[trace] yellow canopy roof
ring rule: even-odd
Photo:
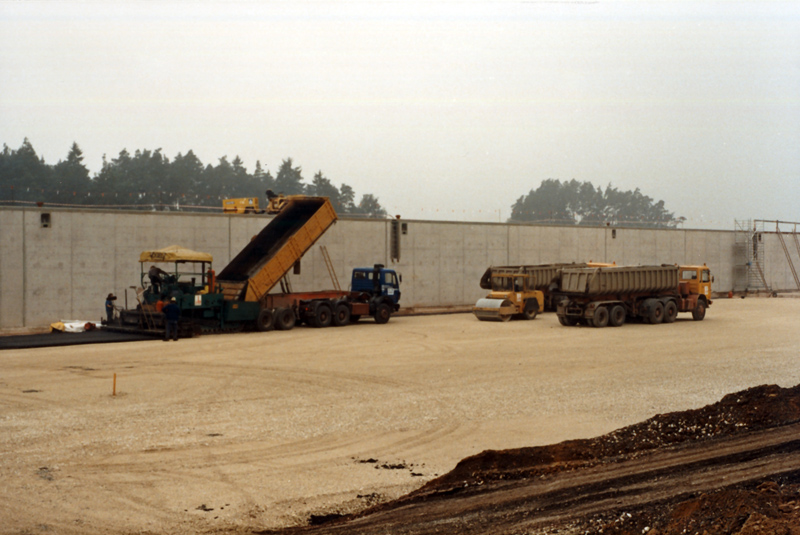
[[[147,262],[206,262],[211,263],[213,259],[211,254],[190,250],[176,245],[172,245],[162,249],[150,251],[143,251],[140,255],[140,262],[144,263]]]

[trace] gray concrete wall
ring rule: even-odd
[[[345,219],[338,221],[303,259],[301,275],[292,277],[294,290],[327,289],[333,287],[318,245],[326,245],[342,287],[347,287],[352,267],[383,263],[396,269],[403,275],[402,304],[408,307],[429,307],[471,305],[485,293],[477,283],[488,265],[599,261],[621,264],[708,263],[716,278],[715,289],[724,292],[734,287],[743,265],[734,231],[619,229],[473,223],[459,223],[406,220],[407,233],[401,237],[401,261],[391,263],[389,247],[390,221]],[[212,254],[218,272],[269,220],[264,216],[47,209],[43,208],[0,208],[0,329],[44,326],[60,319],[98,320],[103,314],[103,302],[108,292],[115,292],[124,303],[125,288],[140,284],[139,252],[175,244]],[[775,234],[764,233],[766,277],[773,288],[791,289],[796,287],[783,250]],[[41,225],[41,214],[50,213],[50,227]]]

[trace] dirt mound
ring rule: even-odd
[[[584,523],[585,532],[609,535],[683,535],[687,534],[764,535],[800,535],[800,481],[782,478],[775,481],[767,481],[748,488],[723,489],[674,504],[657,505],[642,511],[636,511],[592,519]]]
[[[659,448],[690,441],[699,441],[780,426],[800,421],[800,385],[789,388],[782,388],[776,385],[763,385],[725,396],[718,402],[699,409],[657,415],[643,422],[592,439],[572,440],[553,445],[499,451],[489,450],[463,460],[449,473],[430,482],[418,492],[422,494],[470,484],[477,481],[520,479],[580,468],[631,457]]]

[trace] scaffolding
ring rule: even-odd
[[[771,291],[764,274],[766,270],[765,261],[766,256],[763,240],[764,227],[762,222],[750,220],[736,220],[736,238],[735,242],[737,250],[736,273],[737,286],[747,292],[754,291]]]
[[[793,256],[795,251],[800,266],[800,241],[797,228],[800,223],[763,220],[736,220],[736,238],[735,242],[737,250],[736,273],[737,286],[743,287],[744,291],[764,291],[771,293],[790,290],[773,288],[768,282],[765,275],[767,271],[765,234],[775,234],[783,250],[796,286],[800,291],[800,280]]]

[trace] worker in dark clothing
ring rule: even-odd
[[[152,265],[148,271],[148,275],[150,279],[152,289],[154,293],[160,293],[161,291],[162,276],[168,276],[168,273],[161,269],[153,265]]]
[[[105,304],[105,308],[107,316],[107,324],[111,324],[113,320],[114,312],[114,306],[113,302],[117,299],[113,293],[109,293],[106,299]]]
[[[178,341],[178,321],[182,312],[176,302],[176,297],[172,297],[166,306],[164,306],[162,311],[165,316],[165,332],[164,341],[168,341],[171,336],[174,341]]]

